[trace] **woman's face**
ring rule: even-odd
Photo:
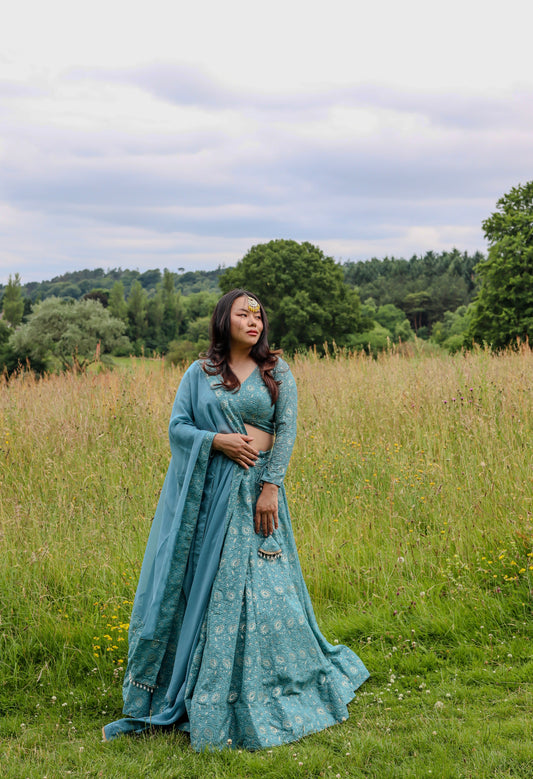
[[[238,298],[233,302],[230,315],[230,330],[231,346],[239,348],[247,347],[252,348],[258,341],[263,330],[263,323],[260,310],[254,312],[249,309],[256,306],[252,306],[248,303],[253,301],[246,296],[243,296]]]

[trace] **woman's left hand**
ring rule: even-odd
[[[278,486],[270,483],[264,483],[256,504],[254,519],[255,533],[261,533],[265,536],[269,536],[279,526],[278,515]]]

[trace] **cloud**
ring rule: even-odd
[[[12,81],[4,79],[0,79],[0,98],[5,99],[18,99],[39,98],[46,95],[46,89],[36,84],[29,84],[24,82]]]
[[[171,62],[153,62],[141,66],[118,68],[73,68],[64,74],[64,78],[73,81],[84,80],[127,84],[145,90],[156,98],[181,106],[193,106],[216,110],[232,110],[301,115],[306,114],[316,115],[336,107],[392,111],[400,114],[424,117],[434,126],[467,129],[493,130],[501,128],[528,129],[533,119],[533,87],[521,87],[479,90],[471,88],[461,90],[400,88],[394,84],[365,82],[341,86],[308,86],[297,90],[271,91],[229,87],[205,70],[187,63]]]
[[[484,248],[480,225],[502,193],[526,178],[533,166],[533,149],[530,144],[531,94],[523,90],[520,102],[513,99],[517,92],[449,93],[367,84],[266,92],[231,86],[188,64],[156,63],[126,68],[72,68],[48,83],[44,77],[4,88],[0,137],[0,217],[4,213],[0,276],[19,270],[25,274],[40,261],[49,268],[138,264],[152,267],[174,261],[185,267],[210,267],[238,260],[253,243],[279,237],[310,240],[345,258],[409,254],[455,246],[471,251]]]

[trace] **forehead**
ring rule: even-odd
[[[242,296],[234,300],[230,311],[234,312],[242,310],[247,312],[249,310],[248,305],[248,296]]]

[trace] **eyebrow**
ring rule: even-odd
[[[242,312],[248,313],[249,311],[249,309],[248,308],[243,306],[243,307],[237,309],[237,311]],[[250,312],[253,313],[260,314],[260,311],[256,311],[258,312]]]

